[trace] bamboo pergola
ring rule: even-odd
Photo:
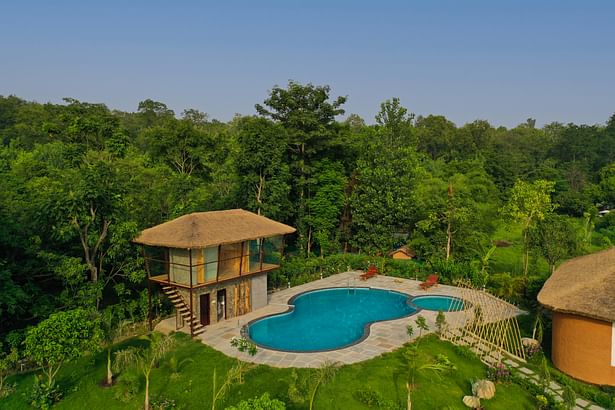
[[[480,356],[482,361],[489,364],[499,363],[507,356],[525,362],[525,355],[521,339],[521,333],[516,316],[523,312],[512,304],[497,297],[482,289],[477,289],[468,281],[462,281],[456,283],[460,292],[460,299],[456,302],[459,306],[453,306],[454,314],[450,315],[450,321],[442,333],[442,337],[455,344],[467,346]]]

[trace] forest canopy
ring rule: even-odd
[[[349,251],[381,256],[399,245],[409,245],[424,261],[437,259],[467,262],[480,259],[491,246],[495,229],[505,223],[523,223],[526,249],[542,247],[554,263],[562,257],[544,241],[560,241],[557,235],[544,229],[548,220],[551,226],[565,225],[565,216],[579,218],[601,230],[603,246],[615,241],[615,220],[611,217],[596,219],[598,211],[615,207],[615,114],[602,125],[550,123],[540,129],[533,118],[511,129],[494,126],[482,119],[459,126],[440,115],[416,116],[396,98],[384,101],[372,122],[350,113],[344,120],[346,97],[335,97],[330,87],[290,82],[284,87],[273,87],[263,102],[255,104],[256,116],[239,116],[222,123],[195,109],[187,109],[178,115],[161,102],[145,99],[133,113],[114,110],[103,104],[67,99],[61,104],[29,102],[15,96],[0,97],[0,295],[1,334],[39,322],[57,310],[112,307],[125,317],[144,317],[144,273],[141,255],[131,241],[140,230],[191,212],[236,208],[248,209],[296,227],[298,233],[287,244],[291,255],[318,257]],[[520,200],[529,197],[542,198],[538,209]]]

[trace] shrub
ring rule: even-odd
[[[132,400],[138,393],[140,389],[141,385],[141,380],[140,375],[133,371],[122,373],[117,379],[117,388],[114,395],[115,399],[119,400],[123,402],[128,402]]]
[[[60,400],[62,396],[62,393],[58,387],[53,383],[46,383],[42,378],[37,375],[35,378],[34,386],[30,392],[29,398],[29,402],[31,406],[37,409],[46,410],[50,409],[52,405]]]
[[[406,408],[399,403],[389,400],[385,399],[381,394],[369,388],[356,390],[353,396],[359,402],[366,405],[371,408],[375,408],[385,410],[401,410]]]
[[[236,406],[231,406],[226,408],[226,410],[285,410],[286,408],[285,403],[279,400],[270,398],[269,393],[264,393],[262,396],[240,401]]]
[[[487,378],[492,381],[497,382],[495,383],[509,381],[511,378],[511,373],[510,368],[503,363],[499,362],[496,366],[489,367],[487,371]]]

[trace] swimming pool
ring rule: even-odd
[[[247,325],[247,334],[252,341],[261,347],[278,350],[297,352],[322,351],[338,349],[354,344],[364,339],[369,333],[369,324],[374,322],[402,318],[415,313],[418,309],[410,305],[408,295],[394,291],[366,288],[331,288],[301,293],[288,302],[295,307],[287,312],[255,320]]]
[[[463,300],[456,297],[450,296],[431,295],[427,296],[419,296],[412,299],[411,303],[417,307],[422,309],[434,311],[443,311],[447,312],[464,310],[465,306]]]

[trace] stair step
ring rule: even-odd
[[[197,330],[193,330],[193,335],[198,335],[205,332],[206,329],[204,327],[201,329]]]

